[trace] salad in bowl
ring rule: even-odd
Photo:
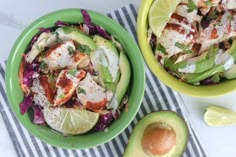
[[[25,52],[22,57],[19,74],[20,85],[24,93],[24,98],[19,107],[21,114],[25,114],[31,107],[34,110],[33,123],[40,125],[46,125],[55,130],[66,135],[70,134],[74,135],[86,133],[92,130],[103,131],[108,128],[109,124],[118,119],[123,109],[128,101],[128,97],[127,93],[131,77],[131,67],[127,56],[125,50],[117,40],[111,35],[105,31],[102,27],[91,22],[90,16],[86,10],[80,10],[83,16],[84,22],[73,23],[69,23],[61,21],[57,21],[54,27],[46,28],[39,28],[39,33],[33,37]]]
[[[168,73],[182,81],[191,85],[209,85],[221,83],[227,80],[236,78],[236,67],[235,63],[236,59],[236,0],[182,0],[168,1],[171,5],[164,5],[165,2],[161,0],[155,0],[150,8],[148,16],[149,20],[148,41],[157,61]]]

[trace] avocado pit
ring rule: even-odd
[[[142,139],[142,148],[144,152],[148,155],[163,155],[167,153],[175,146],[176,142],[176,134],[173,128],[167,124],[165,123],[160,122],[156,122],[149,125],[145,128]]]

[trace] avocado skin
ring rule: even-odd
[[[163,157],[168,156],[175,157],[181,157],[181,156],[184,152],[187,146],[189,133],[188,127],[186,123],[183,118],[179,116],[176,112],[164,110],[165,111],[161,111],[155,112],[150,113],[141,119],[136,125],[129,139],[128,145],[127,146],[123,155],[123,157],[131,157],[135,156],[140,157],[149,157],[150,155],[145,154],[142,148],[141,142],[143,134],[144,131],[146,127],[153,123],[164,122],[168,121],[168,125],[169,125],[175,129],[176,133],[176,138],[178,139],[174,150],[172,154],[165,155],[160,156]],[[151,156],[154,157],[159,157],[157,156]],[[178,136],[181,135],[181,137]]]

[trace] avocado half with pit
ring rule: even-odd
[[[143,118],[136,126],[133,131],[129,139],[129,142],[123,156],[126,157],[134,157],[132,156],[139,157],[179,157],[182,155],[186,148],[188,140],[188,128],[186,122],[178,115],[174,112],[170,111],[160,111],[151,113]]]

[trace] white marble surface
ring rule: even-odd
[[[65,8],[83,8],[90,9],[104,13],[115,9],[127,4],[132,3],[138,8],[140,4],[141,0],[72,0],[68,1],[64,0],[52,0],[48,1],[44,0],[23,0],[19,1],[11,0],[6,1],[2,0],[0,2],[0,34],[1,38],[0,53],[0,61],[6,60],[9,54],[11,48],[14,42],[23,29],[37,18],[52,11]],[[235,142],[236,136],[236,126],[227,127],[219,128],[213,128],[209,127],[204,123],[202,118],[204,110],[208,105],[216,105],[225,106],[232,109],[236,111],[236,92],[220,97],[208,99],[193,98],[189,96],[182,95],[184,102],[197,133],[204,146],[209,154],[209,157],[234,157],[236,154],[236,146]],[[14,149],[1,116],[0,117],[0,148],[1,156],[14,157],[16,156]]]

